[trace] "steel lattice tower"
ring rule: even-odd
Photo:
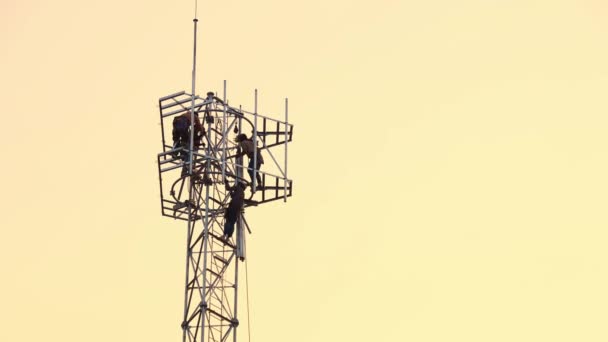
[[[161,198],[162,215],[187,222],[186,284],[182,325],[184,342],[213,341],[221,342],[228,341],[231,335],[235,342],[237,338],[236,329],[240,323],[237,317],[239,280],[239,262],[245,261],[246,255],[245,230],[251,231],[244,214],[245,209],[280,199],[286,200],[292,193],[292,181],[287,178],[287,144],[292,140],[293,126],[288,123],[288,102],[285,98],[285,121],[279,120],[257,114],[257,89],[255,93],[255,110],[251,112],[229,106],[226,97],[226,81],[222,100],[210,91],[204,98],[195,95],[196,49],[196,36],[197,18],[194,22],[194,62],[191,95],[183,91],[160,98],[159,103],[163,150],[157,157]],[[222,238],[225,220],[224,216],[230,197],[226,183],[234,185],[238,182],[246,183],[247,187],[245,203],[236,224],[236,235],[226,240]],[[266,160],[262,171],[257,171],[261,176],[262,184],[256,184],[255,176],[251,181],[234,135],[249,132],[256,150],[254,157],[263,152]],[[190,117],[190,144],[174,147],[172,137],[173,119],[184,114]],[[200,120],[204,133],[200,147],[194,143],[195,120]],[[281,144],[284,148],[283,167],[272,152]]]

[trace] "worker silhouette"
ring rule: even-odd
[[[264,161],[260,152],[260,149],[257,149],[257,156],[254,157],[254,142],[249,137],[248,139],[246,134],[238,134],[235,140],[237,143],[240,150],[236,156],[239,157],[246,154],[248,156],[249,160],[247,171],[251,179],[252,185],[252,192],[255,192],[256,190],[253,186],[254,176],[254,170],[259,171],[260,168]],[[262,178],[260,174],[261,173],[255,172],[256,174],[257,186],[262,186]],[[256,163],[254,168],[254,159]]]
[[[230,201],[224,215],[225,220],[224,227],[224,234],[221,240],[227,241],[232,235],[234,231],[236,223],[243,207],[244,201],[244,191],[246,187],[245,183],[238,181],[232,188],[227,180],[225,182],[226,190],[229,190]]]
[[[172,137],[173,139],[173,149],[183,147],[183,150],[174,154],[175,157],[181,157],[182,160],[187,160],[189,155],[188,150],[190,142],[191,112],[188,111],[174,118],[173,123]],[[195,123],[194,121],[194,151],[198,150],[199,146],[201,145],[201,141],[204,134],[204,129],[199,119],[198,113],[194,112]]]

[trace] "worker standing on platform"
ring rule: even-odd
[[[181,156],[181,160],[187,160],[189,153],[186,151],[189,149],[190,139],[190,131],[191,123],[190,119],[193,114],[189,111],[188,111],[174,118],[173,123],[172,137],[174,142],[173,149],[183,147],[184,150],[174,156]],[[202,137],[204,136],[204,129],[200,122],[198,114],[195,111],[194,116],[195,121],[194,124],[194,149],[196,152],[201,144]]]
[[[234,231],[236,223],[243,207],[244,201],[244,191],[246,187],[246,183],[238,182],[232,188],[226,179],[225,182],[226,190],[230,192],[229,193],[231,198],[227,208],[224,215],[225,220],[224,227],[224,234],[222,240],[227,241],[231,237]]]
[[[189,161],[190,132],[191,124],[190,118],[191,118],[193,112],[188,111],[174,118],[172,134],[174,144],[172,149],[183,148],[181,151],[173,153],[174,158],[179,158],[186,162]],[[202,138],[205,134],[204,126],[202,126],[197,112],[194,112],[194,135],[193,148],[194,152],[198,151]],[[182,177],[188,173],[188,167],[186,163],[184,163],[182,170]]]
[[[254,170],[256,175],[255,178],[257,181],[257,186],[262,186],[262,179],[261,174],[257,172],[260,168],[264,161],[260,152],[260,149],[257,149],[257,156],[254,157],[254,153],[255,147],[254,142],[249,137],[248,139],[246,134],[239,134],[235,139],[237,143],[240,150],[236,156],[239,157],[246,154],[248,156],[249,160],[247,171],[251,179],[252,185],[254,180]],[[252,193],[257,190],[252,187]],[[254,158],[257,165],[256,164],[254,168]]]

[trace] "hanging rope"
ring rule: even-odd
[[[248,326],[247,324],[248,330],[248,341],[251,342],[250,321],[250,311],[249,296],[248,275],[248,258],[246,258],[245,261],[245,267],[246,275],[245,273],[246,279],[246,291],[247,311],[247,316]],[[244,238],[243,240],[246,241],[246,240]],[[246,242],[245,241],[245,246],[246,244]]]

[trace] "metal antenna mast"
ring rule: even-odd
[[[237,315],[239,275],[239,263],[246,260],[245,230],[252,233],[244,214],[246,209],[277,200],[285,201],[292,195],[293,181],[287,178],[287,144],[292,140],[293,126],[287,120],[287,99],[285,99],[285,121],[258,114],[258,92],[255,90],[255,111],[250,112],[228,105],[225,80],[222,100],[210,91],[203,98],[195,94],[197,19],[195,13],[194,26],[194,45],[191,94],[182,91],[159,98],[162,144],[162,152],[157,155],[161,201],[161,215],[187,222],[186,277],[183,318],[181,325],[183,342],[212,342],[237,341],[237,329],[239,322]],[[240,184],[246,186],[244,203],[236,222],[236,236],[223,238],[228,218],[226,214],[234,189]],[[253,144],[253,153],[241,150],[242,146],[233,139],[237,135],[246,134]],[[284,149],[284,159],[278,161],[273,152],[282,145]],[[186,137],[179,122],[188,119]],[[255,166],[268,157],[260,170]],[[249,163],[248,167],[244,165],[245,154]]]

